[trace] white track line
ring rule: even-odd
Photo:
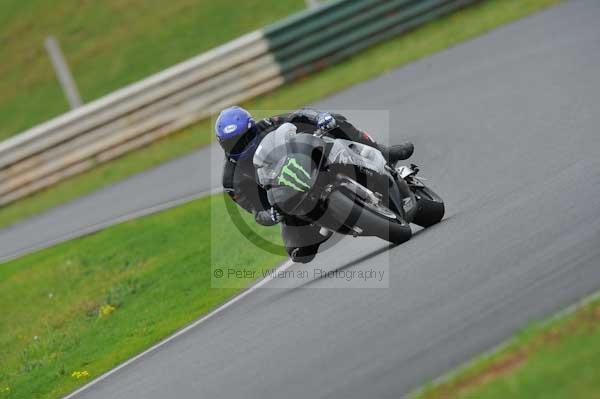
[[[259,281],[241,293],[226,302],[186,327],[180,330],[146,350],[137,355],[93,380],[87,384],[64,397],[63,399],[70,399],[99,382],[103,380],[146,355],[154,351],[173,340],[195,328],[204,322],[230,307],[266,284],[273,280],[273,276],[277,276],[278,272],[282,272],[286,270],[294,264],[292,261],[288,260],[276,268],[274,273],[272,273],[265,278]]]
[[[468,359],[441,375],[433,379],[429,385],[434,388],[448,382],[453,378],[459,375],[464,371],[473,366],[473,362],[479,359],[488,358],[500,352],[515,342],[517,331],[507,338],[494,346]],[[566,317],[588,304],[600,298],[600,292],[594,292],[575,303],[561,310],[542,321],[531,321],[530,323],[535,322],[541,329],[553,322]],[[415,398],[424,392],[427,387],[424,385],[407,394],[404,398]]]
[[[222,192],[222,188],[216,188],[211,190],[200,192],[135,211],[68,233],[58,238],[43,242],[27,248],[22,249],[0,259],[0,263],[49,247],[68,240],[76,238],[102,230],[110,226],[155,213],[207,196]],[[64,397],[64,399],[70,399],[99,382],[103,380],[139,359],[198,326],[236,303],[271,281],[278,273],[286,270],[294,264],[293,262],[288,260],[276,268],[274,272],[261,280],[199,319],[137,355],[133,357]]]

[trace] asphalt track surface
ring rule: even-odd
[[[104,189],[53,209],[45,213],[4,229],[0,230],[0,263],[20,256],[85,234],[92,233],[108,226],[130,219],[161,210],[209,193],[216,187],[219,172],[216,167],[212,167],[210,154],[215,151],[207,147],[199,151],[140,174]]]
[[[341,272],[374,270],[386,276],[376,288],[360,289],[340,278],[289,279],[269,282],[220,312],[74,395],[78,398],[338,398],[397,398],[502,341],[528,322],[546,317],[600,288],[600,59],[600,3],[596,0],[571,1],[340,93],[319,104],[321,108],[362,110],[349,113],[358,124],[374,132],[388,123],[379,110],[390,110],[391,141],[408,138],[416,143],[415,163],[422,165],[422,174],[447,201],[447,218],[435,227],[418,232],[411,241],[394,248],[377,239],[345,239],[322,253],[312,265],[291,265],[290,271],[322,269]],[[47,214],[46,228],[62,234],[63,218],[70,224],[81,215],[89,218],[117,206],[148,206],[166,175],[173,189],[186,186],[172,176],[189,181],[189,166],[203,161],[196,154]],[[128,202],[135,193],[139,205]]]

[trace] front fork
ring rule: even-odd
[[[414,193],[411,189],[407,181],[418,172],[418,168],[415,164],[410,167],[402,166],[396,169],[386,165],[386,169],[390,172],[394,179],[400,195],[400,201],[406,222],[411,222],[414,218],[418,210],[417,199]]]

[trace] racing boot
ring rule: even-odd
[[[405,160],[409,158],[413,154],[414,150],[414,146],[411,142],[407,142],[399,145],[386,146],[381,144],[378,144],[379,149],[388,163],[393,166],[400,160]]]

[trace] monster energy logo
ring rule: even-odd
[[[289,158],[287,162],[282,169],[277,181],[278,184],[287,186],[297,191],[304,192],[311,187],[307,182],[310,182],[310,174],[293,158]],[[303,178],[309,179],[307,181]]]

